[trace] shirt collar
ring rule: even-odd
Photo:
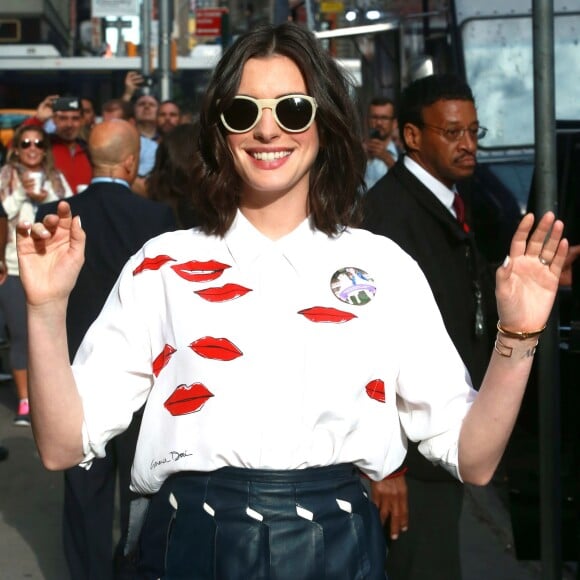
[[[238,209],[234,222],[224,237],[228,249],[236,264],[242,266],[249,265],[262,255],[268,252],[277,252],[282,256],[297,270],[301,269],[310,259],[310,254],[309,250],[312,246],[313,238],[326,235],[315,228],[312,220],[309,216],[301,222],[293,231],[276,240],[272,240],[260,232]]]
[[[450,189],[434,177],[415,161],[406,155],[404,158],[405,167],[434,194],[441,203],[454,215],[453,204],[456,190],[454,184],[453,189]]]
[[[100,183],[113,183],[117,184],[122,185],[130,189],[129,183],[125,180],[117,178],[103,177],[96,177],[91,179],[91,184]]]

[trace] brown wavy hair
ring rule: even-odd
[[[191,193],[199,187],[199,154],[197,149],[199,128],[197,124],[184,123],[176,126],[167,133],[160,142],[156,152],[154,166],[147,179],[147,192],[148,198],[169,204],[173,210],[180,228],[188,228],[197,225],[197,221],[191,207]]]
[[[331,56],[323,50],[312,33],[294,23],[285,23],[279,26],[263,25],[240,37],[225,53],[218,64],[206,91],[200,114],[200,150],[203,162],[203,178],[194,194],[194,203],[204,232],[223,236],[232,224],[240,201],[241,179],[235,169],[233,159],[226,142],[227,131],[220,122],[220,114],[229,107],[239,87],[244,65],[249,59],[280,55],[290,58],[299,68],[304,78],[308,92],[317,102],[316,124],[320,141],[320,148],[310,174],[309,209],[316,227],[331,236],[345,227],[358,225],[360,218],[360,193],[363,189],[366,158],[362,146],[359,115],[351,96],[352,85]]]

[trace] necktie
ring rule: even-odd
[[[470,231],[469,225],[465,222],[465,208],[464,203],[462,199],[459,194],[455,193],[455,195],[453,203],[453,207],[455,211],[457,220],[463,229],[466,233]]]

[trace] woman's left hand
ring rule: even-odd
[[[534,221],[534,214],[527,214],[520,223],[512,239],[509,256],[496,273],[496,295],[500,320],[503,327],[513,332],[538,330],[546,324],[557,292],[560,277],[568,251],[568,241],[562,238],[564,225],[560,220],[556,220],[553,212],[547,212],[540,220],[535,230],[530,234]]]

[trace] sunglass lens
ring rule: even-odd
[[[311,119],[313,110],[312,105],[308,100],[300,97],[289,97],[280,101],[276,108],[276,113],[282,125],[290,131],[299,131],[305,128],[309,123]]]
[[[259,112],[258,106],[253,102],[249,100],[235,98],[230,107],[222,114],[227,125],[234,131],[244,132],[252,126],[256,120]]]
[[[33,143],[37,148],[41,149],[45,149],[44,148],[45,145],[43,140],[34,140],[24,139],[20,144],[20,148],[25,149],[29,148]]]

